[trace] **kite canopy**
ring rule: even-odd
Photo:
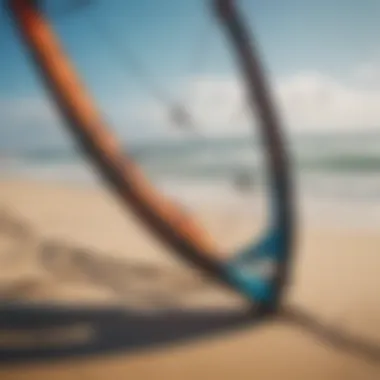
[[[122,152],[77,75],[51,26],[47,17],[39,6],[40,2],[28,0],[8,0],[8,7],[22,40],[28,49],[36,68],[73,136],[115,194],[119,196],[126,206],[132,209],[144,223],[146,227],[177,254],[209,275],[249,299],[254,307],[254,314],[258,319],[278,310],[287,280],[293,240],[293,214],[288,160],[279,122],[253,41],[235,2],[226,0],[214,0],[212,7],[224,29],[239,63],[249,97],[249,105],[259,111],[261,135],[265,144],[268,170],[270,174],[271,206],[271,220],[263,237],[235,254],[229,259],[218,250],[206,231],[190,215],[186,214],[154,188],[128,153]],[[37,351],[31,349],[2,352],[2,358],[28,358],[45,356],[64,355],[71,353],[104,351],[110,349],[112,339],[119,335],[116,347],[120,349],[128,345],[129,336],[123,336],[123,324],[127,323],[122,310],[71,310],[7,306],[0,315],[3,323],[5,314],[9,328],[34,329],[40,327],[65,325],[85,320],[97,334],[97,338],[75,346]],[[181,119],[188,118],[179,107],[174,116]]]

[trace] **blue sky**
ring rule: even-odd
[[[233,77],[231,59],[226,55],[225,42],[214,19],[206,12],[209,8],[207,1],[197,0],[112,0],[98,0],[88,7],[66,15],[62,11],[70,0],[49,1],[49,13],[66,49],[102,108],[115,124],[119,124],[123,114],[119,110],[131,105],[151,102],[150,91],[141,86],[133,70],[122,66],[106,41],[100,37],[93,25],[93,20],[108,28],[121,44],[125,43],[146,66],[160,87],[167,88],[175,95],[183,78],[200,75],[214,77]],[[279,90],[293,113],[295,106],[289,99],[297,91],[313,91],[313,100],[316,89],[334,97],[340,95],[349,102],[373,102],[369,111],[374,111],[379,89],[368,88],[378,78],[377,71],[380,61],[380,1],[376,0],[308,0],[268,1],[242,0],[241,4],[247,19],[256,33],[273,81],[280,81]],[[58,131],[58,122],[49,116],[44,119],[44,113],[52,113],[43,90],[8,17],[2,9],[0,16],[0,111],[4,116],[0,125],[0,147],[24,145],[33,141],[43,144],[67,138]],[[124,125],[119,126],[118,132],[134,135],[144,132],[149,135],[151,121],[140,120],[128,131]],[[296,116],[289,117],[290,122],[305,124],[312,118],[311,114],[299,121]],[[205,51],[199,63],[195,63],[196,51],[203,43]],[[339,117],[317,121],[325,124],[344,123]],[[372,120],[365,120],[369,127],[374,126],[377,114],[372,114]],[[17,111],[17,117],[13,118],[12,104]],[[315,109],[318,105],[312,104],[310,109]],[[25,117],[19,117],[24,112]]]

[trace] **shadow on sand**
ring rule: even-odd
[[[174,310],[151,313],[144,313],[115,308],[77,308],[42,306],[34,306],[19,304],[8,304],[0,307],[0,335],[0,365],[9,363],[37,361],[50,359],[67,358],[97,354],[110,354],[118,352],[133,352],[166,344],[170,344],[207,336],[220,332],[229,331],[259,322],[249,311],[212,311],[208,310],[188,311]],[[8,338],[8,346],[5,344]]]
[[[7,212],[0,219],[0,233],[12,243],[6,250],[2,250],[1,254],[4,274],[18,265],[33,259],[33,264],[42,272],[52,277],[54,281],[46,282],[43,277],[34,279],[35,283],[26,282],[26,286],[20,273],[3,290],[0,305],[0,364],[17,363],[100,354],[104,355],[119,352],[135,352],[142,349],[204,337],[258,322],[247,306],[235,308],[221,306],[213,307],[207,301],[207,307],[186,308],[186,301],[190,295],[204,295],[213,290],[213,285],[183,271],[158,266],[154,263],[140,263],[125,257],[113,258],[106,254],[98,254],[93,250],[75,246],[61,241],[49,241],[35,235],[31,226]],[[78,284],[86,288],[97,286],[114,294],[117,301],[117,306],[104,305],[95,307],[76,302],[75,306],[57,302],[49,303],[38,298],[31,298],[33,288],[54,292],[55,283],[69,283],[76,289]],[[131,308],[131,295],[150,306],[151,310]]]

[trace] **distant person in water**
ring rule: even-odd
[[[235,178],[235,186],[238,190],[246,192],[251,191],[253,190],[254,184],[253,177],[250,175],[245,171],[241,171]]]
[[[179,105],[174,107],[171,111],[171,119],[174,124],[178,127],[184,129],[192,129],[192,122],[190,114],[188,113],[186,109]]]

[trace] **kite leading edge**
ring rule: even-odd
[[[248,94],[251,108],[259,109],[260,131],[265,144],[268,170],[270,174],[271,204],[271,219],[266,232],[258,243],[254,242],[237,253],[230,260],[217,250],[207,232],[195,221],[167,199],[152,186],[130,156],[122,152],[77,75],[73,66],[63,49],[46,16],[36,0],[8,0],[7,4],[21,37],[31,56],[36,68],[65,122],[82,149],[93,162],[103,178],[124,203],[136,213],[150,231],[171,247],[180,256],[200,268],[207,274],[227,285],[250,300],[254,306],[255,315],[259,317],[275,313],[279,308],[289,271],[293,240],[293,209],[288,161],[280,125],[255,45],[234,0],[215,0],[211,2],[214,11],[225,31],[237,58]]]

